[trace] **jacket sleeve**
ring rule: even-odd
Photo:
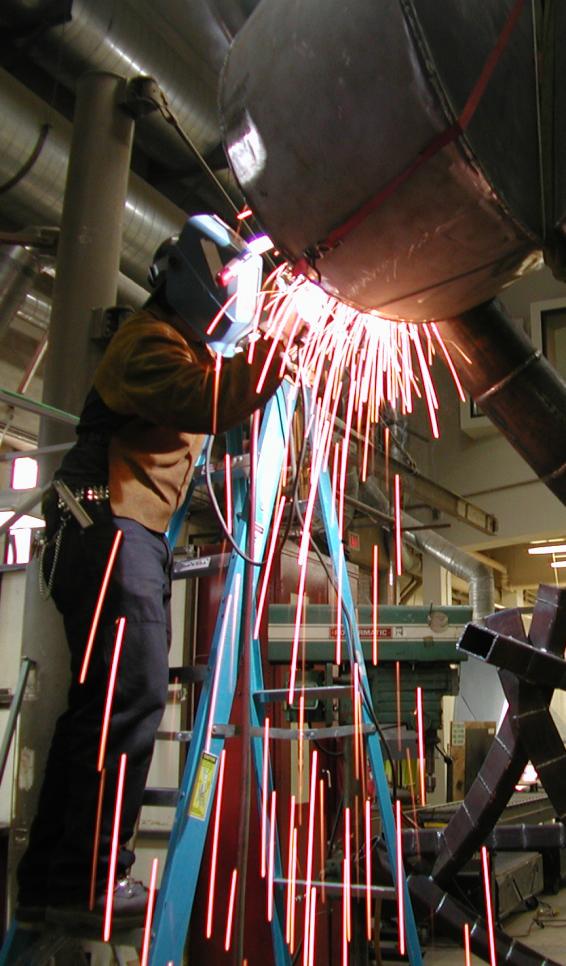
[[[281,349],[273,353],[261,391],[257,393],[257,386],[273,344],[265,339],[256,343],[253,362],[248,364],[245,352],[223,360],[217,377],[213,357],[202,359],[172,326],[155,320],[136,326],[127,322],[113,339],[95,374],[94,385],[104,401],[114,411],[138,416],[154,424],[169,426],[184,432],[199,433],[222,432],[237,425],[268,400],[280,384]]]

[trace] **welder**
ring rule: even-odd
[[[67,708],[56,724],[29,844],[18,869],[19,894],[16,916],[20,921],[49,921],[76,926],[102,923],[108,883],[112,830],[120,758],[127,756],[117,866],[113,895],[115,926],[134,926],[143,922],[148,890],[129,875],[134,855],[127,847],[140,810],[156,734],[166,703],[168,684],[169,611],[172,552],[165,534],[171,515],[182,505],[204,434],[220,433],[242,422],[274,393],[280,382],[281,350],[275,352],[260,394],[255,389],[269,353],[271,341],[259,338],[250,364],[246,352],[234,352],[237,340],[249,330],[249,293],[238,291],[238,265],[248,280],[258,269],[250,252],[235,233],[214,215],[190,217],[178,238],[168,240],[159,248],[149,274],[153,291],[143,308],[130,316],[118,329],[98,366],[78,424],[77,439],[55,475],[60,487],[49,490],[44,506],[46,526],[41,571],[44,592],[51,595],[64,620],[71,661],[71,681]],[[126,619],[102,768],[97,769],[102,721],[119,617]],[[84,683],[79,680],[89,633],[117,530],[123,534],[109,580]],[[225,355],[219,369],[209,343]],[[210,322],[225,310],[209,335]]]

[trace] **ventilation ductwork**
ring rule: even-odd
[[[4,336],[14,315],[25,303],[27,294],[33,286],[41,267],[39,260],[33,252],[21,246],[6,246],[0,246],[0,339]]]
[[[65,4],[57,3],[61,23],[49,27],[50,10],[56,6],[52,3],[11,0],[3,19],[15,29],[41,27],[36,42],[26,43],[26,53],[72,91],[79,76],[90,69],[111,72],[129,78],[142,74],[153,76],[165,94],[172,110],[200,153],[206,154],[218,146],[220,139],[216,100],[217,77],[231,38],[231,30],[237,30],[247,16],[235,0],[212,5],[206,0],[171,0],[165,5],[153,4],[143,0],[70,0]],[[195,157],[158,112],[153,112],[138,123],[136,135],[145,152],[165,166],[186,171],[195,169]]]
[[[43,124],[49,123],[48,133],[38,157],[30,170],[7,191],[0,196],[0,210],[4,218],[17,227],[33,224],[55,225],[60,224],[71,135],[71,125],[6,72],[0,71],[0,179],[2,184],[13,178],[32,154]],[[170,202],[140,178],[131,173],[124,215],[123,240],[121,267],[123,272],[142,286],[146,284],[147,270],[156,249],[163,240],[178,231],[186,219],[185,213]]]
[[[422,527],[422,522],[404,512],[402,516],[403,540],[419,552],[428,554],[450,573],[469,583],[469,595],[474,619],[480,619],[494,611],[494,581],[491,569],[463,550],[455,546],[433,530],[425,530],[411,531],[411,525]],[[367,503],[386,513],[390,512],[389,504],[375,477],[369,477],[360,487],[360,493]]]

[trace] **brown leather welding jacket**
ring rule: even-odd
[[[189,341],[173,324],[159,320],[145,310],[140,310],[127,320],[116,333],[95,373],[93,386],[106,406],[124,419],[108,441],[108,478],[111,508],[115,515],[129,517],[154,530],[165,531],[172,515],[184,500],[204,434],[224,431],[237,425],[268,400],[280,384],[281,351],[275,353],[260,393],[255,390],[271,346],[271,341],[259,340],[252,363],[248,363],[245,352],[223,359],[219,374],[215,375],[215,357],[205,345]]]

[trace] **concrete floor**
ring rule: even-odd
[[[566,887],[557,895],[539,895],[539,906],[534,910],[514,915],[505,920],[502,925],[506,932],[534,950],[541,954],[541,961],[546,957],[562,966],[566,966]],[[462,949],[439,944],[435,946],[426,947],[424,959],[426,966],[464,966],[464,953]],[[472,966],[479,966],[483,961],[472,955]]]

